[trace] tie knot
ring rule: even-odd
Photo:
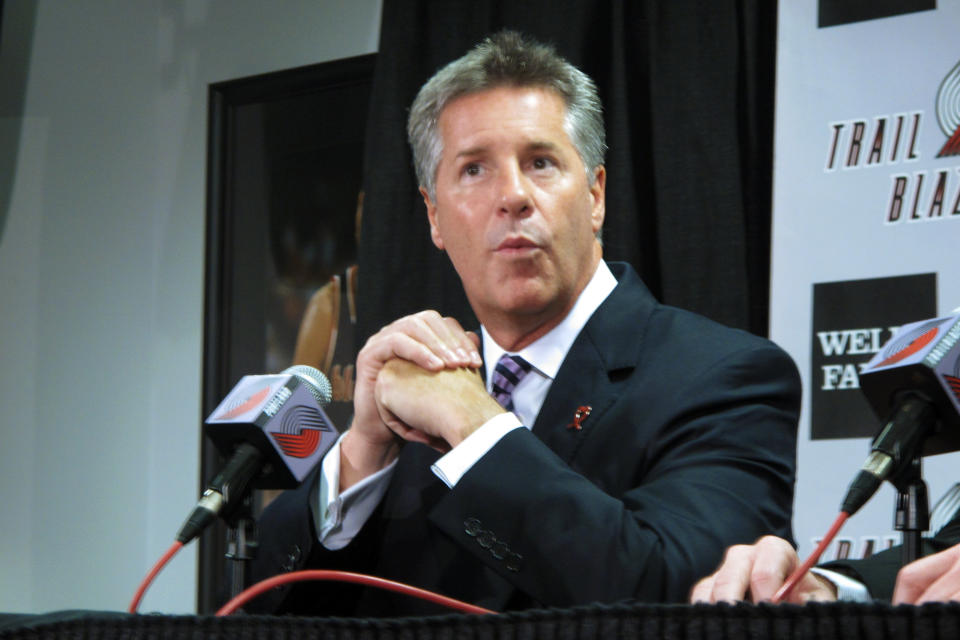
[[[512,394],[515,388],[531,369],[532,365],[517,355],[504,354],[498,361],[494,368],[492,379],[492,390],[491,394],[498,403],[509,411],[513,410]]]

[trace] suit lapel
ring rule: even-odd
[[[580,445],[595,429],[620,392],[614,379],[625,379],[618,372],[627,373],[640,364],[647,320],[657,303],[629,265],[613,263],[609,266],[618,280],[618,286],[598,308],[572,345],[550,389],[533,427],[533,432],[567,463],[572,461]]]
[[[551,387],[533,427],[533,432],[559,456],[567,463],[571,461],[580,445],[613,402],[614,397],[606,368],[600,359],[597,351],[590,344],[578,348],[574,346],[568,354]]]

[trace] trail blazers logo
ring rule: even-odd
[[[948,139],[936,157],[956,156],[960,154],[960,62],[958,62],[943,80],[937,92],[936,105],[936,112],[939,125]]]
[[[882,182],[875,182],[876,192],[863,194],[872,201],[875,196],[880,204],[880,188],[886,191],[884,223],[891,224],[938,221],[949,219],[960,220],[960,165],[943,166],[942,162],[960,156],[960,62],[957,62],[941,81],[935,97],[935,114],[919,109],[908,112],[878,114],[872,117],[849,118],[828,123],[827,151],[824,172],[843,175],[851,171],[874,171],[884,167],[889,171],[889,181],[881,187]],[[922,136],[925,124],[929,135],[933,115],[946,140],[935,157],[936,163],[922,157]],[[936,139],[934,145],[942,144]]]
[[[886,367],[897,363],[921,351],[931,343],[938,335],[939,321],[935,320],[921,325],[897,340],[889,342],[883,350],[883,360],[876,364],[874,368]]]
[[[271,390],[270,385],[266,385],[256,391],[226,407],[224,412],[215,418],[218,420],[226,421],[232,420],[260,406],[267,398]]]
[[[278,431],[271,431],[270,434],[286,456],[298,458],[307,458],[315,452],[321,440],[322,431],[331,431],[330,426],[326,424],[321,414],[314,408],[302,405],[298,405],[293,407],[284,414]]]
[[[958,358],[954,364],[952,375],[947,373],[943,374],[944,379],[959,403],[960,401],[960,354],[958,354]]]

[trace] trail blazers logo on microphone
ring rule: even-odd
[[[944,377],[946,381],[952,390],[959,403],[960,401],[960,377],[956,376],[945,375]]]
[[[229,405],[224,412],[215,418],[219,420],[231,420],[248,412],[260,406],[268,397],[272,389],[269,384],[241,399],[236,402]]]
[[[958,352],[954,363],[953,364],[953,369],[951,373],[944,373],[943,377],[948,387],[956,399],[959,407],[960,405],[960,352]]]
[[[890,366],[901,362],[923,351],[933,342],[941,338],[943,333],[940,319],[935,319],[920,324],[896,339],[892,339],[880,352],[883,359],[871,366],[877,368]],[[951,366],[948,361],[943,367],[950,372],[941,373],[947,388],[960,404],[960,352]]]
[[[863,391],[877,418],[885,419],[904,393],[915,393],[924,399],[934,410],[938,427],[928,432],[922,443],[923,456],[960,450],[960,400],[956,384],[960,367],[960,311],[950,315],[904,325],[864,368],[859,377]]]
[[[895,364],[923,350],[926,346],[936,338],[939,332],[939,321],[930,321],[908,332],[899,339],[890,341],[882,351],[884,359],[875,366],[880,367]]]
[[[271,431],[270,435],[285,455],[297,458],[307,458],[315,452],[320,442],[323,431],[331,431],[331,427],[326,423],[320,413],[310,406],[297,405],[289,409],[284,415],[281,422],[279,431]]]

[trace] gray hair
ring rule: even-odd
[[[487,38],[465,55],[442,68],[421,88],[411,106],[407,129],[409,142],[412,148],[418,184],[435,200],[436,174],[443,148],[438,126],[440,114],[450,102],[462,96],[504,86],[539,87],[554,91],[563,99],[566,109],[564,128],[586,168],[588,182],[592,185],[595,178],[595,169],[603,164],[606,146],[601,104],[594,82],[584,73],[559,56],[553,47],[530,40],[513,31],[502,31]]]

